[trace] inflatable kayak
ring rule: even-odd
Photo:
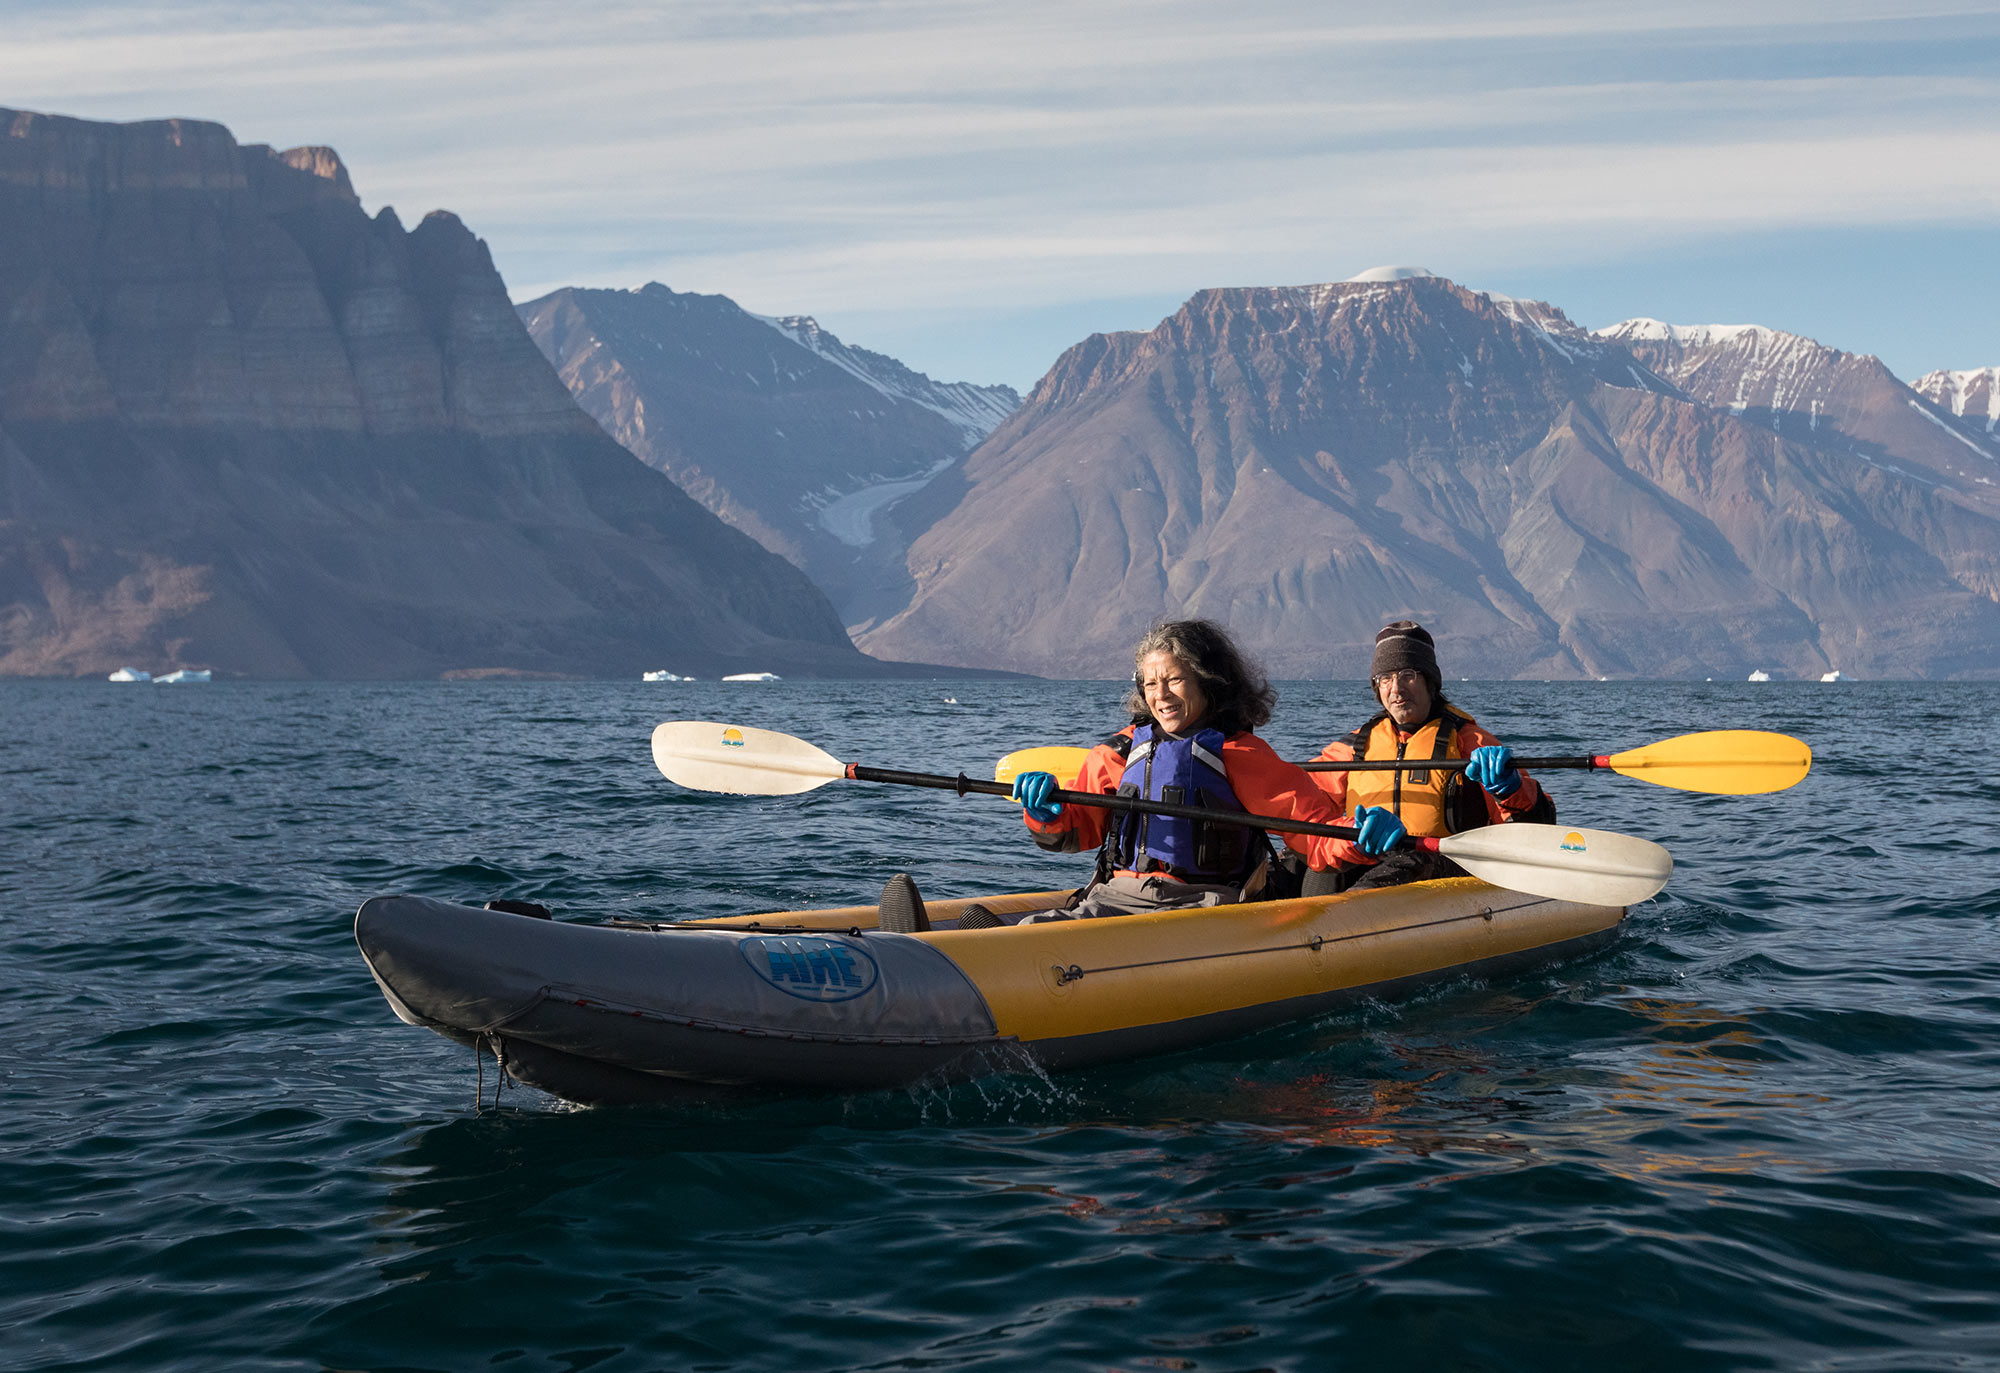
[[[409,895],[372,898],[357,913],[356,943],[399,1018],[494,1053],[511,1077],[576,1103],[641,1102],[750,1091],[858,1091],[1028,1069],[1064,1069],[1170,1051],[1337,1010],[1365,998],[1392,999],[1447,978],[1500,976],[1586,951],[1614,937],[1625,910],[1504,891],[1469,877],[1371,891],[1096,919],[956,930],[957,915],[975,900],[998,916],[1059,906],[1067,892],[929,901],[931,932],[881,932],[873,905],[661,924],[591,924],[533,918]]]

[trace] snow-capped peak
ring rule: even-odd
[[[1699,348],[1747,339],[1760,344],[1770,340],[1800,338],[1782,331],[1752,324],[1675,325],[1647,317],[1638,317],[1594,331],[1598,336],[1621,342],[1639,341],[1675,343],[1685,348]]]
[[[1348,283],[1382,283],[1435,277],[1434,273],[1423,267],[1390,265],[1374,267],[1347,278]]]
[[[1941,407],[1964,419],[1985,421],[1984,428],[1988,434],[2000,434],[2000,366],[1963,370],[1939,370],[1925,375],[1912,384],[1913,389]]]
[[[750,315],[827,362],[843,370],[889,399],[904,401],[935,412],[959,427],[965,433],[968,450],[1000,424],[1019,403],[1016,394],[1006,386],[981,386],[964,382],[940,383],[886,356],[846,345],[807,315],[776,317]]]

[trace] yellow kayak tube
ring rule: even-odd
[[[1464,878],[1347,894],[969,932],[938,932],[927,936],[985,995],[1001,1035],[1041,1047],[1054,1066],[1126,1056],[1101,1037],[1117,1036],[1140,1052],[1195,1043],[1245,1029],[1321,1013],[1326,999],[1400,995],[1437,976],[1499,971],[1528,955],[1544,957],[1615,930],[1625,911],[1523,896]]]

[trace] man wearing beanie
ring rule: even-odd
[[[1510,750],[1444,697],[1433,636],[1415,621],[1399,620],[1382,627],[1376,637],[1370,672],[1370,687],[1380,710],[1353,732],[1332,742],[1321,752],[1320,761],[1343,762],[1357,759],[1466,760],[1461,768],[1421,768],[1410,771],[1314,772],[1313,778],[1344,815],[1361,806],[1386,806],[1396,813],[1412,836],[1437,837],[1511,819],[1553,823],[1555,809],[1536,781],[1513,766]],[[1306,895],[1462,875],[1456,864],[1426,850],[1394,850],[1372,866],[1335,873],[1307,873]]]

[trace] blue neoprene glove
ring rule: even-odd
[[[1362,806],[1356,810],[1354,817],[1358,831],[1356,843],[1362,852],[1372,857],[1380,857],[1400,843],[1406,835],[1406,828],[1394,812],[1386,807],[1372,807]]]
[[[1028,815],[1037,820],[1046,823],[1054,821],[1062,812],[1062,802],[1051,799],[1051,794],[1059,789],[1058,781],[1053,774],[1042,771],[1034,771],[1017,775],[1010,794],[1012,799],[1023,804]]]
[[[1510,796],[1520,787],[1521,779],[1513,764],[1511,749],[1504,745],[1476,747],[1470,755],[1465,775],[1494,797],[1503,799]]]

